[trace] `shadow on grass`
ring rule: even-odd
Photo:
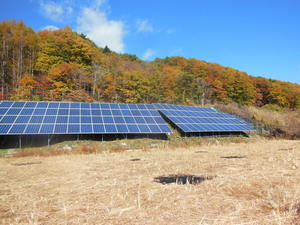
[[[182,185],[185,184],[198,184],[204,181],[209,180],[211,180],[216,177],[214,176],[206,176],[200,175],[202,176],[190,175],[181,174],[177,175],[172,175],[155,177],[154,180],[154,182],[160,183],[164,185],[173,183]]]
[[[244,156],[224,156],[219,158],[228,159],[242,159],[247,157]]]
[[[130,159],[130,161],[141,161],[141,159],[137,158],[132,158],[134,159]]]
[[[24,166],[36,164],[40,164],[43,162],[39,161],[37,162],[31,162],[19,163],[15,163],[11,165],[18,166]]]
[[[294,149],[292,148],[283,148],[281,149],[277,150],[279,151],[290,151]]]
[[[101,141],[106,142],[118,140],[135,139],[141,139],[148,138],[154,140],[168,140],[168,134],[77,134],[79,135],[73,134],[55,134],[51,135],[24,135],[20,136],[16,135],[0,135],[0,149],[17,148],[23,147],[21,148],[30,147],[44,147],[49,145],[57,144],[66,141],[74,141],[78,140],[93,141]]]

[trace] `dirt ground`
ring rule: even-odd
[[[205,145],[198,147],[159,149],[149,149],[117,152],[113,153],[109,152],[43,157],[0,158],[0,224],[134,224],[194,224],[201,225],[210,224],[219,225],[248,224],[267,225],[300,224],[300,141],[280,140],[258,140],[248,143],[218,143]]]

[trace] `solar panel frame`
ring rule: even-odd
[[[183,132],[188,133],[197,132],[233,132],[254,131],[252,125],[241,119],[235,116],[225,113],[219,112],[213,108],[204,108],[192,106],[183,106],[177,105],[163,104],[157,103],[159,104],[153,104],[155,108],[177,127]]]
[[[87,103],[65,102],[38,102],[30,101],[26,102],[0,101],[0,127],[1,125],[0,135],[13,135],[50,134],[88,134],[93,133],[97,134],[114,133],[134,134],[143,133],[171,133],[167,123],[161,117],[157,110],[150,104],[128,104],[106,103]],[[5,122],[1,123],[1,119]]]

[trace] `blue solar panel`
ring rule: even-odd
[[[19,108],[10,108],[6,113],[6,115],[18,115],[20,113],[21,109]]]
[[[140,111],[138,110],[132,110],[131,112],[133,116],[141,116],[142,115]]]
[[[232,115],[224,113],[219,112],[213,108],[205,108],[190,106],[184,106],[165,104],[153,104],[155,108],[159,111],[176,126],[184,132],[223,132],[246,131],[254,131],[253,127],[245,121],[238,118]],[[157,118],[159,120],[163,118]]]
[[[52,134],[54,129],[54,124],[43,124],[41,127],[40,133],[45,134]]]
[[[57,115],[58,111],[58,109],[50,108],[48,108],[46,112],[46,115]]]
[[[15,102],[1,102],[0,107],[9,107]]]
[[[94,103],[95,104],[91,104],[91,108],[94,109],[100,109],[100,104]]]
[[[32,116],[18,116],[15,122],[16,123],[24,123],[22,124],[26,123],[24,124],[28,123],[31,117]]]
[[[122,115],[121,112],[121,110],[112,110],[112,115],[114,116],[118,116]]]
[[[68,127],[68,133],[80,133],[80,125],[78,124],[69,124]]]
[[[125,116],[132,116],[131,110],[122,110],[122,115]]]
[[[101,111],[99,110],[91,110],[91,114],[95,116],[101,116]]]
[[[37,104],[37,102],[26,102],[24,106],[26,108],[35,108],[35,107]]]
[[[42,123],[43,121],[43,116],[32,116],[29,122],[30,123]]]
[[[57,116],[56,121],[56,123],[68,123],[68,116]]]
[[[169,129],[168,125],[159,125],[160,130],[164,133],[166,132],[167,134]]]
[[[24,132],[24,133],[29,134],[38,134],[39,132],[39,130],[41,126],[40,124],[28,124]]]
[[[141,133],[150,133],[151,132],[149,126],[145,125],[138,125],[138,127]]]
[[[12,107],[23,107],[25,104],[25,102],[14,102],[12,105]]]
[[[22,134],[24,131],[26,127],[27,126],[23,124],[19,125],[16,124],[12,126],[9,132],[11,134]]]
[[[114,117],[114,122],[117,124],[125,124],[125,121],[123,117],[117,116],[119,117]],[[97,118],[99,117],[94,117]]]
[[[128,129],[126,125],[118,124],[116,124],[116,127],[119,133],[128,133]]]
[[[54,124],[56,120],[56,116],[45,116],[43,122],[44,123]]]
[[[56,110],[59,106],[59,103],[57,102],[49,102],[48,108],[56,108]]]
[[[156,133],[160,133],[161,132],[160,128],[156,125],[148,125],[149,128],[151,132]]]
[[[15,121],[17,117],[15,116],[3,116],[0,122],[2,124],[6,124],[4,123],[11,124],[15,122],[13,121]]]
[[[67,110],[70,106],[70,104],[68,103],[61,102],[60,104],[60,108],[67,108]]]
[[[59,109],[57,115],[68,115],[69,114],[69,110],[68,109],[60,108]]]
[[[128,129],[130,133],[140,133],[139,129],[137,125],[129,125],[131,124],[127,125]]]
[[[95,124],[93,125],[94,133],[105,133],[104,125],[102,124]]]
[[[91,124],[81,124],[81,133],[93,133],[93,128]]]
[[[86,115],[91,115],[91,114],[90,110],[86,109],[83,109],[80,111],[81,115],[85,116]]]
[[[130,116],[132,117],[127,116],[125,117],[124,118],[125,122],[129,124],[132,124],[136,123],[134,117]]]
[[[81,103],[81,108],[84,109],[90,109],[90,103]]]
[[[74,108],[78,108],[76,109],[80,108],[80,103],[70,103],[70,107],[71,109]]]
[[[57,134],[62,134],[67,133],[67,124],[56,124],[54,129],[54,133]]]
[[[70,109],[69,115],[80,115],[80,110],[78,109]]]
[[[6,114],[6,112],[10,109],[6,108],[0,108],[0,115],[2,115]]]
[[[141,117],[137,116],[136,118],[135,116],[135,121],[139,124],[144,124],[147,122],[142,118],[144,117]]]
[[[112,115],[111,111],[106,109],[102,111],[102,115],[106,116],[111,115]]]
[[[20,114],[20,115],[24,115],[29,116],[32,114],[34,109],[31,109],[23,108]]]
[[[47,102],[38,102],[37,106],[35,107],[40,108],[47,108],[49,103]]]
[[[70,116],[69,119],[69,123],[76,123],[74,124],[79,123],[80,123],[80,117],[78,116]]]
[[[126,104],[119,104],[119,108],[122,109],[129,109],[128,105]]]
[[[0,134],[7,134],[11,126],[12,125],[6,125],[0,124]]]
[[[81,119],[81,123],[89,123],[87,124],[92,123],[92,121],[91,117],[86,116],[82,116]]]
[[[117,130],[115,125],[110,124],[106,124],[105,127],[106,133],[117,133]]]
[[[45,115],[46,111],[46,109],[44,108],[37,108],[34,110],[34,114],[37,115]]]
[[[0,104],[0,134],[58,134],[65,134],[98,133],[102,134],[107,133],[170,133],[171,131],[166,123],[153,105],[139,104],[94,103],[54,102],[25,102],[3,101]]]

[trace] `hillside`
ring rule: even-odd
[[[164,59],[157,59],[151,62],[146,62],[131,54],[118,54],[112,51],[107,47],[103,49],[98,47],[84,35],[75,32],[69,27],[53,31],[46,30],[35,32],[22,22],[10,21],[0,22],[0,53],[1,57],[0,72],[0,99],[29,100],[57,100],[144,103],[161,102],[183,104],[198,104],[220,102],[226,103],[235,102],[241,105],[264,106],[268,108],[284,108],[295,109],[300,108],[300,85],[292,83],[251,76],[246,73],[234,69],[192,58],[188,59],[181,57],[168,57]]]

